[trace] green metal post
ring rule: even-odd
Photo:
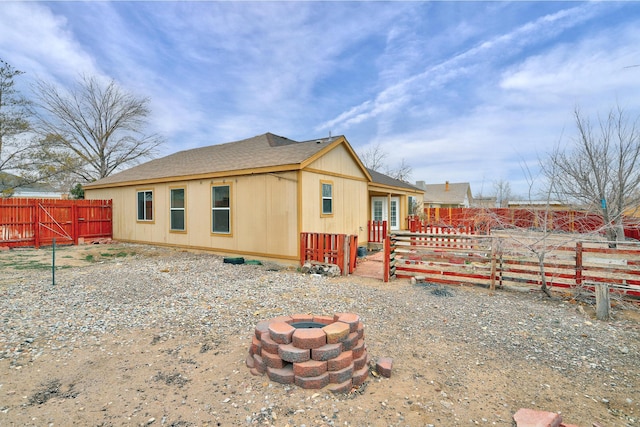
[[[55,285],[55,254],[56,244],[56,240],[57,239],[53,238],[52,251],[52,285],[56,286]]]

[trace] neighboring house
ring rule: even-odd
[[[473,196],[473,202],[472,207],[479,208],[495,208],[499,207],[497,199],[495,196]]]
[[[513,209],[531,209],[540,210],[544,209],[553,210],[567,210],[574,209],[574,207],[557,200],[513,200],[509,201],[507,207]]]
[[[640,206],[636,206],[634,207],[628,208],[624,211],[623,215],[630,217],[639,218],[640,218]]]
[[[470,184],[466,182],[460,183],[451,183],[447,181],[443,184],[427,184],[423,181],[417,181],[416,186],[424,190],[424,208],[458,208],[462,207],[469,208],[473,202],[473,199],[471,191]]]
[[[113,199],[113,237],[117,240],[211,250],[215,252],[294,261],[299,259],[300,232],[351,234],[358,235],[359,244],[367,242],[367,222],[370,210],[369,186],[377,185],[344,136],[339,136],[299,142],[268,133],[239,141],[182,151],[134,167],[84,186],[85,199]],[[407,190],[379,184],[375,193],[398,198],[408,204]],[[399,213],[407,213],[401,205]]]
[[[391,231],[397,230],[406,229],[405,218],[410,215],[414,215],[420,213],[422,204],[423,194],[423,190],[415,186],[400,180],[395,179],[375,171],[371,169],[367,169],[372,178],[372,182],[369,185],[370,207],[371,205],[370,219],[376,221],[388,221],[388,226]]]
[[[67,194],[59,191],[52,187],[51,185],[43,183],[37,183],[23,184],[21,178],[17,176],[3,172],[0,172],[0,197],[40,198],[51,198],[60,199],[67,196]]]

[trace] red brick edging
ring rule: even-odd
[[[338,313],[331,316],[318,316],[303,314],[296,314],[289,316],[283,316],[259,322],[256,326],[246,363],[253,375],[267,374],[270,380],[283,384],[294,384],[307,389],[320,389],[328,386],[330,391],[337,393],[349,392],[352,388],[362,385],[368,376],[368,356],[364,339],[364,326],[357,314],[351,313]],[[312,322],[325,325],[324,327],[306,328],[297,328],[291,325],[302,322]]]

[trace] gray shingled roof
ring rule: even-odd
[[[208,174],[274,167],[289,165],[298,165],[319,152],[341,136],[299,142],[268,133],[243,140],[182,151],[157,159],[147,162],[89,184],[85,185],[86,188],[108,185],[142,181],[162,180]]]
[[[470,185],[467,181],[462,183],[426,184],[424,188],[425,193],[424,198],[424,202],[427,203],[460,204],[464,202],[467,192],[470,188]],[[445,188],[448,186],[448,190]]]
[[[401,180],[396,179],[381,173],[367,167],[367,169],[372,178],[373,183],[389,186],[404,188],[411,190],[418,191],[423,191],[422,189],[406,182]]]

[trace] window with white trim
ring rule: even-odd
[[[217,185],[212,187],[212,233],[230,234],[231,230],[230,226],[231,224],[231,209],[230,198],[231,194],[229,185]]]
[[[333,215],[333,183],[325,181],[321,183],[321,209],[322,215]]]
[[[185,188],[175,188],[170,190],[170,230],[175,231],[185,231]]]
[[[153,221],[153,190],[143,190],[137,192],[137,221]]]

